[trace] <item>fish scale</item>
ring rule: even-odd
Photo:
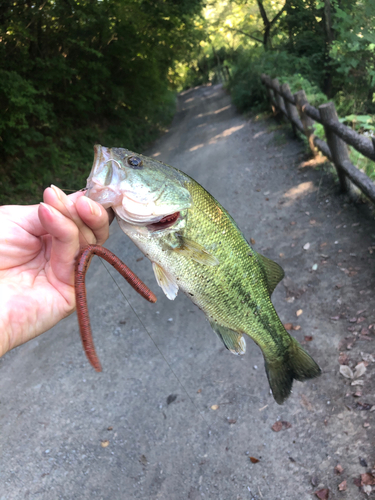
[[[121,228],[152,262],[157,282],[172,301],[180,288],[205,313],[213,329],[229,350],[236,354],[243,354],[245,350],[244,334],[252,338],[261,349],[264,357],[267,376],[276,402],[281,404],[291,392],[293,379],[303,380],[320,375],[320,367],[286,331],[275,310],[270,297],[276,285],[284,276],[280,266],[253,250],[228,212],[199,184],[183,172],[150,158],[120,148],[110,149],[97,146],[93,168],[88,181],[88,195],[105,206],[112,206]]]

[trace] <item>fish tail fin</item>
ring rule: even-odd
[[[290,394],[292,388],[293,380],[303,381],[309,379],[317,377],[321,374],[321,370],[317,363],[312,358],[300,345],[295,339],[291,338],[291,343],[289,349],[283,357],[271,358],[265,357],[265,366],[267,375],[274,399],[278,404],[282,404]]]

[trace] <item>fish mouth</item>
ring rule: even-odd
[[[180,216],[180,212],[176,212],[162,218],[161,220],[152,224],[148,224],[147,227],[148,230],[154,232],[154,231],[158,231],[166,229],[172,226],[179,220]]]
[[[145,227],[151,232],[163,230],[172,227],[181,217],[180,212],[191,206],[191,194],[180,184],[174,185],[172,179],[162,175],[154,179],[151,174],[148,180],[148,169],[143,173],[125,167],[122,156],[118,154],[117,150],[99,145],[94,146],[94,162],[87,184],[86,196],[101,204],[105,208],[112,207],[118,218],[131,225]]]

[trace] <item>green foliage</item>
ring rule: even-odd
[[[274,78],[278,77],[281,83],[288,82],[293,93],[304,88],[310,102],[314,105],[318,105],[327,101],[326,97],[314,81],[312,69],[309,67],[310,78],[303,77],[302,72],[307,73],[306,63],[305,59],[290,55],[286,50],[280,51],[271,51],[265,52],[260,48],[256,49],[239,50],[236,59],[232,65],[232,77],[228,87],[232,95],[233,101],[240,110],[244,111],[250,109],[254,109],[254,111],[265,110],[269,106],[264,87],[261,81],[261,74],[265,73]]]
[[[185,60],[204,35],[198,23],[202,0],[42,0],[31,2],[5,0],[0,7],[0,107],[3,111],[0,118],[0,170],[1,178],[0,203],[17,202],[23,203],[40,200],[42,189],[52,182],[64,188],[78,189],[84,186],[93,156],[92,147],[96,142],[108,146],[122,146],[138,151],[159,133],[172,117],[175,105],[173,73],[177,63]]]
[[[333,98],[339,115],[344,116],[353,113],[357,115],[375,113],[375,1],[368,0],[210,0],[206,9],[206,21],[209,40],[203,48],[206,59],[210,59],[209,52],[219,48],[226,54],[220,65],[227,64],[231,71],[230,90],[239,109],[262,109],[266,105],[265,94],[260,81],[260,74],[264,72],[290,84],[293,91],[304,88],[311,103],[316,105]]]

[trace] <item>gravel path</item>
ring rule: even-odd
[[[186,171],[211,192],[231,213],[248,239],[255,239],[255,249],[281,264],[287,276],[274,292],[273,301],[282,320],[322,367],[323,375],[317,380],[294,384],[294,392],[283,406],[278,406],[270,395],[261,353],[249,339],[246,356],[239,358],[225,350],[201,312],[182,294],[172,303],[156,284],[150,264],[114,223],[108,246],[157,293],[158,303],[148,304],[97,259],[91,264],[87,286],[95,341],[104,371],[98,375],[88,364],[81,347],[75,314],[41,337],[9,353],[0,360],[0,500],[136,499],[301,500],[316,498],[314,492],[329,488],[329,500],[365,498],[364,494],[353,481],[374,467],[375,394],[370,381],[375,365],[373,361],[375,331],[374,288],[375,222],[367,206],[339,195],[336,182],[328,170],[310,165],[303,144],[273,120],[245,119],[237,114],[225,92],[219,86],[195,88],[179,96],[178,111],[169,131],[146,153]],[[349,372],[364,359],[366,371],[353,381],[340,374],[340,368]],[[346,491],[339,491],[338,485],[346,480]],[[340,475],[334,471],[338,464],[344,469]],[[372,476],[362,476],[365,482],[372,482]]]

